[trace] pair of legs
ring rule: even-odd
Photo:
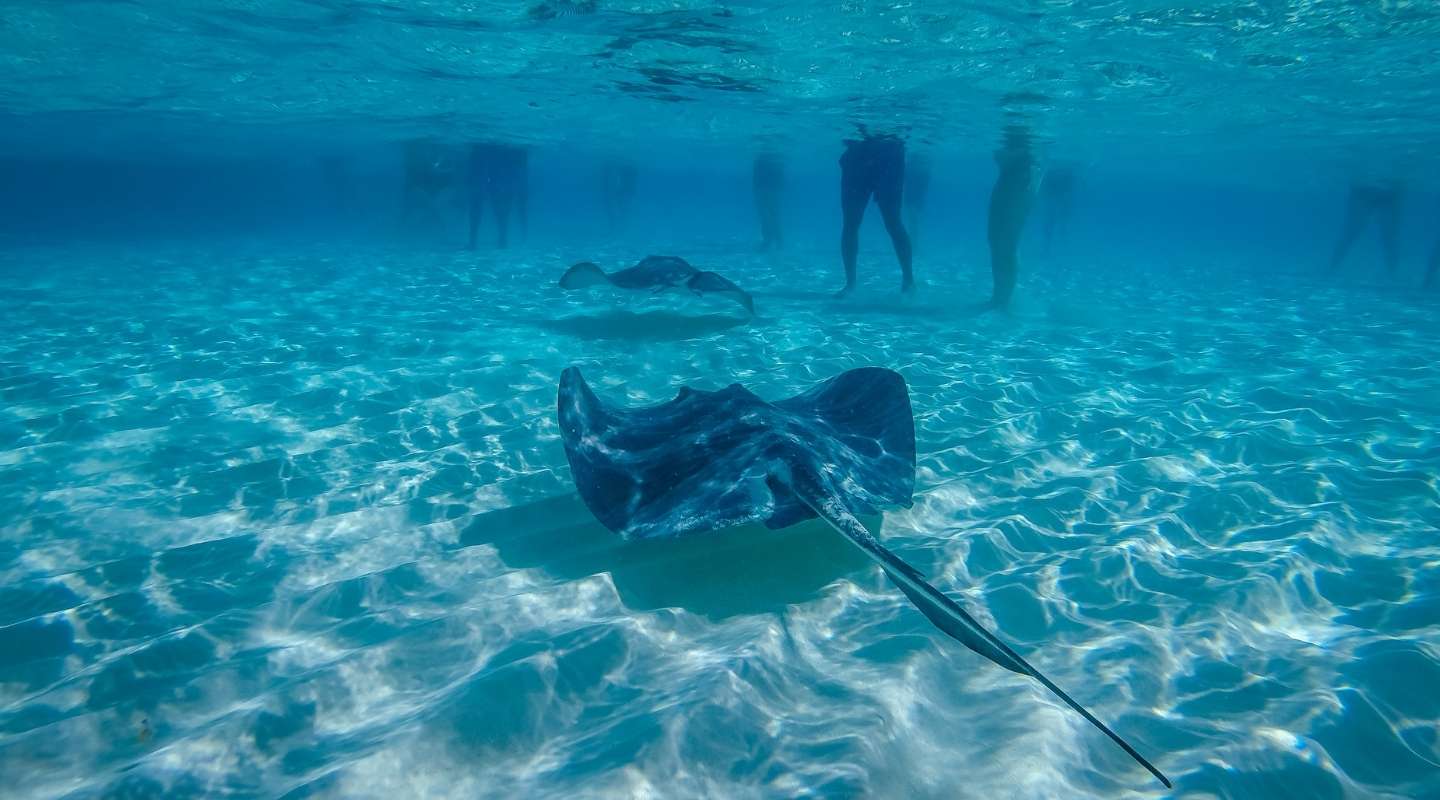
[[[858,251],[858,232],[870,199],[874,198],[892,242],[902,273],[902,293],[914,290],[911,243],[901,219],[905,163],[904,143],[896,138],[867,138],[847,143],[847,148],[841,159],[841,202],[843,215],[841,245],[846,284],[838,296],[844,296],[854,289],[856,281],[856,263]]]
[[[993,284],[991,306],[1002,309],[1008,306],[1016,283],[1018,272],[1018,246],[1031,205],[1032,173],[1033,162],[1026,133],[1007,133],[1007,143],[996,156],[1000,171],[990,199],[988,223],[988,238],[991,254]]]
[[[521,148],[497,145],[472,145],[470,155],[469,206],[469,247],[475,250],[485,195],[489,194],[497,229],[497,243],[500,248],[508,247],[509,218],[512,208],[517,209],[522,237],[528,228],[528,154]]]
[[[1398,261],[1398,234],[1400,203],[1402,190],[1395,184],[1357,184],[1351,186],[1347,206],[1346,217],[1330,263],[1330,273],[1336,272],[1351,248],[1364,231],[1372,217],[1376,218],[1379,230],[1383,255],[1387,270],[1392,275],[1396,272]]]
[[[780,216],[780,202],[784,181],[783,163],[777,155],[763,154],[755,158],[752,174],[754,196],[762,237],[761,250],[779,249],[783,244]]]

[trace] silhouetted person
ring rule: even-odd
[[[1051,252],[1057,232],[1064,233],[1071,215],[1075,176],[1072,167],[1057,164],[1046,171],[1041,181],[1040,192],[1040,201],[1044,222],[1044,247],[1047,255]]]
[[[773,153],[763,153],[755,157],[752,172],[752,180],[755,204],[759,219],[762,240],[761,250],[777,249],[783,246],[783,236],[781,226],[780,204],[784,186],[784,164],[780,157]]]
[[[1383,255],[1388,274],[1395,274],[1398,263],[1398,238],[1399,218],[1403,187],[1399,180],[1381,180],[1383,181],[1352,182],[1347,202],[1346,217],[1330,263],[1330,273],[1335,274],[1354,243],[1364,231],[1371,217],[1375,218],[1378,226]]]
[[[522,236],[527,228],[528,182],[528,154],[523,148],[496,144],[475,144],[470,147],[469,180],[469,248],[476,248],[484,200],[488,194],[497,228],[497,246],[507,248],[510,213],[513,208],[519,211]]]
[[[631,162],[607,161],[602,170],[602,194],[606,215],[612,235],[619,231],[628,218],[630,205],[634,195],[637,181],[637,169]]]
[[[438,206],[440,195],[455,185],[459,169],[456,156],[452,149],[442,144],[427,140],[410,140],[404,144],[404,183],[402,203],[402,224],[411,222],[415,214],[423,212],[429,217],[429,221],[437,227],[444,223]]]
[[[991,255],[993,285],[991,306],[1002,309],[1008,306],[1015,286],[1018,272],[1017,250],[1023,228],[1031,206],[1033,165],[1028,132],[1022,126],[1008,126],[1001,147],[996,153],[996,161],[1000,170],[990,198],[988,228],[988,238]]]
[[[859,229],[870,198],[874,198],[892,242],[902,273],[901,292],[910,292],[914,289],[911,243],[901,219],[901,210],[905,172],[905,146],[902,140],[893,136],[871,136],[862,132],[862,139],[845,141],[846,148],[840,159],[841,173],[841,201],[843,218],[841,245],[846,284],[836,297],[848,295],[855,287]]]
[[[926,203],[930,181],[930,160],[927,156],[911,154],[906,161],[906,173],[904,185],[904,207],[908,233],[913,243],[919,237],[920,223]]]

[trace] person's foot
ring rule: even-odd
[[[852,293],[855,287],[854,283],[847,283],[841,290],[834,295],[834,299],[844,299]]]
[[[913,278],[906,277],[902,282],[902,285],[900,290],[902,295],[913,295],[916,291],[916,285]]]

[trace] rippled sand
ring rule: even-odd
[[[898,369],[910,384],[921,452],[915,508],[884,517],[881,536],[1171,775],[1178,796],[1415,797],[1440,795],[1440,512],[1437,508],[1440,303],[1395,290],[1189,273],[1178,288],[1157,273],[1133,283],[1119,271],[1080,281],[1081,265],[1032,278],[1017,314],[977,316],[962,308],[984,291],[983,276],[935,277],[919,301],[900,301],[890,261],[868,255],[861,269],[874,282],[848,303],[828,300],[838,270],[829,251],[762,259],[702,250],[693,259],[755,289],[757,320],[722,302],[567,297],[551,287],[567,258],[523,249],[507,256],[383,251],[176,249],[139,252],[46,248],[0,254],[0,761],[9,796],[653,797],[1105,797],[1154,795],[1157,783],[1035,683],[998,669],[942,637],[874,570],[817,526],[624,547],[592,521],[573,493],[553,417],[557,375],[575,362],[606,396],[634,404],[667,400],[679,386],[742,382],[767,398],[788,395],[843,369],[872,363]],[[644,253],[599,253],[612,266]]]

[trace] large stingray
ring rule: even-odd
[[[914,424],[906,385],[899,373],[878,367],[849,370],[789,399],[767,402],[736,383],[716,392],[683,387],[672,401],[633,410],[606,405],[588,386],[578,368],[570,367],[560,377],[558,414],[564,448],[582,501],[605,527],[629,539],[675,537],[759,521],[776,530],[817,515],[871,558],[937,628],[1003,668],[1034,678],[1109,737],[1169,788],[1171,782],[1138,752],[911,567],[879,543],[857,518],[887,507],[910,507],[914,485],[915,455]]]
[[[592,262],[581,262],[574,265],[560,278],[559,285],[565,289],[579,289],[597,285],[609,284],[622,289],[649,289],[655,292],[671,289],[684,289],[699,295],[714,294],[728,298],[740,304],[753,314],[754,306],[751,296],[735,284],[717,273],[697,269],[681,258],[673,256],[652,256],[643,259],[635,266],[608,274]]]

